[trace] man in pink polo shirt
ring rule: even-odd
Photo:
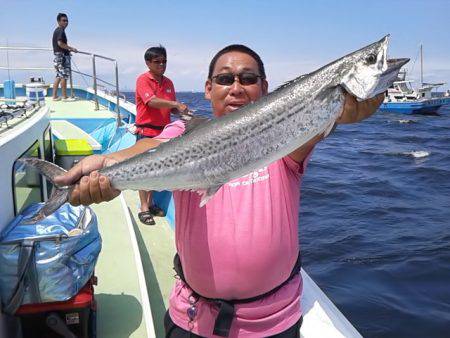
[[[176,218],[176,243],[178,256],[174,263],[180,279],[176,281],[170,300],[169,310],[165,318],[166,337],[298,337],[302,319],[300,299],[302,291],[302,282],[299,270],[298,216],[301,181],[309,158],[316,143],[322,139],[321,134],[289,155],[263,168],[227,183],[214,195],[204,207],[199,207],[200,198],[196,192],[174,191]],[[211,62],[205,88],[205,97],[211,101],[214,116],[219,117],[232,113],[242,106],[257,100],[267,93],[268,87],[263,62],[253,50],[241,45],[231,45],[218,52]],[[71,203],[76,205],[111,199],[121,193],[111,188],[107,177],[100,177],[95,170],[145,151],[184,132],[184,125],[178,121],[167,126],[157,139],[144,139],[127,149],[105,156],[89,157],[81,162],[57,181],[61,184],[69,184],[88,174],[72,192]],[[347,95],[342,115],[338,123],[357,122],[371,115],[383,101],[383,95],[358,103],[354,97]]]
[[[152,138],[158,136],[166,125],[170,123],[172,111],[184,112],[188,110],[186,105],[176,101],[174,85],[170,79],[164,76],[167,63],[167,54],[166,49],[162,46],[148,48],[145,53],[144,58],[148,70],[137,78],[135,95],[136,105],[136,127],[137,141],[143,138]],[[156,205],[152,203],[152,191],[139,191],[140,203],[140,210],[138,217],[142,223],[149,225],[154,225],[155,223],[153,216],[164,216],[164,212]]]

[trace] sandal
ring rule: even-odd
[[[156,205],[152,205],[151,207],[150,205],[149,211],[150,211],[152,215],[160,217],[164,217],[165,216],[165,212],[161,208]]]
[[[156,224],[150,211],[145,211],[143,212],[139,212],[138,215],[139,220],[144,224],[149,225],[154,225]]]

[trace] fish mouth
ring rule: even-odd
[[[386,60],[387,64],[387,68],[380,76],[380,78],[384,78],[383,77],[387,78],[390,74],[394,74],[395,72],[395,77],[397,76],[400,70],[404,65],[410,61],[410,59],[408,58],[398,58],[394,59],[388,59]]]
[[[388,59],[387,61],[388,69],[385,71],[390,72],[399,69],[411,60],[408,58],[398,58],[396,59]]]

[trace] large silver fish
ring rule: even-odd
[[[101,169],[100,173],[108,177],[113,187],[120,190],[194,190],[203,192],[202,205],[225,183],[269,164],[287,155],[316,136],[330,131],[343,108],[345,96],[342,88],[356,96],[358,100],[365,100],[385,91],[397,77],[399,69],[410,59],[387,60],[388,35],[381,40],[341,58],[309,74],[301,76],[287,83],[255,102],[240,108],[231,114],[204,122],[181,136],[159,146],[153,150],[109,167]],[[72,187],[58,187],[52,197],[33,220],[41,219],[53,212],[68,199]],[[25,159],[21,161],[38,168],[48,178],[52,181],[54,176],[62,173],[63,169],[44,161],[35,159]]]

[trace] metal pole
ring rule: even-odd
[[[121,124],[121,120],[119,102],[119,81],[118,68],[118,64],[116,60],[115,62],[115,69],[116,87],[116,108],[117,120],[116,118],[117,123],[117,127],[119,127]]]
[[[10,68],[9,53],[9,49],[6,49],[7,62],[8,72],[8,80],[11,80],[10,72]],[[8,40],[6,40],[7,48],[8,46]]]
[[[70,97],[73,98],[74,98],[73,86],[72,69],[72,62],[71,60],[70,71],[69,75],[70,85]]]
[[[97,83],[96,72],[95,59],[95,55],[92,56],[93,74],[93,80],[94,94],[95,110],[99,110],[99,106],[97,94]]]
[[[15,47],[7,45],[8,46],[0,46],[0,50],[5,50],[3,49],[12,50],[19,50],[36,51],[53,51],[53,49],[49,48],[44,48],[26,47]]]
[[[421,63],[421,85],[423,88],[423,52],[422,43],[420,46]]]

